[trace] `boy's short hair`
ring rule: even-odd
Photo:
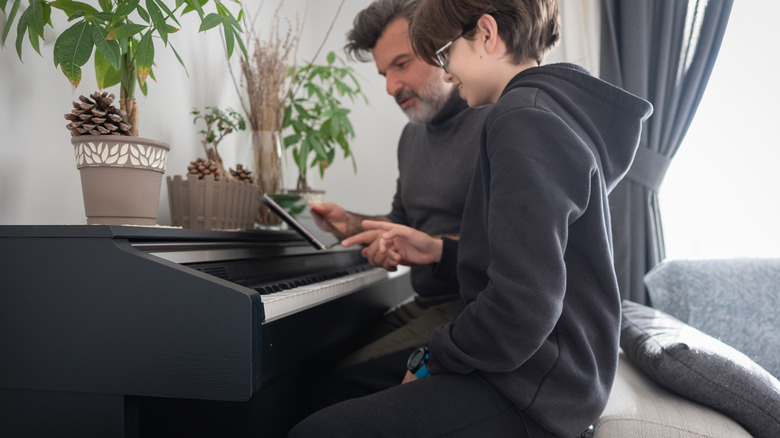
[[[377,0],[358,14],[353,21],[353,28],[347,34],[348,43],[343,47],[349,58],[356,59],[363,62],[371,61],[371,52],[389,24],[397,19],[402,18],[407,19],[410,23],[418,4],[419,0]]]
[[[422,0],[414,16],[410,29],[413,48],[420,58],[433,65],[439,65],[435,60],[435,52],[449,41],[462,33],[465,38],[471,39],[475,33],[475,26],[479,18],[486,13],[493,16],[497,23],[499,35],[505,43],[513,62],[518,64],[524,61],[533,60],[540,64],[547,52],[553,48],[560,38],[559,9],[557,0]]]

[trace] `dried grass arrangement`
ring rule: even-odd
[[[293,85],[288,76],[288,65],[295,65],[302,26],[297,14],[294,23],[290,19],[280,20],[280,12],[285,0],[280,0],[272,18],[268,33],[267,39],[262,38],[255,28],[254,24],[263,2],[261,2],[255,14],[250,13],[246,8],[244,18],[249,58],[241,58],[241,67],[243,92],[236,86],[245,113],[252,131],[252,140],[255,159],[257,182],[260,194],[267,193],[279,193],[283,190],[281,132],[285,110],[285,104]],[[274,222],[275,218],[264,211],[260,211],[260,223]]]
[[[247,13],[246,18],[250,25],[248,31],[250,59],[241,58],[242,73],[246,94],[240,93],[245,111],[250,117],[250,124],[253,130],[279,131],[282,127],[285,104],[293,85],[288,78],[288,66],[294,66],[301,34],[302,25],[296,14],[294,25],[289,19],[285,20],[287,28],[282,28],[279,13],[284,1],[282,0],[276,8],[269,30],[267,40],[261,39],[251,24],[254,19]]]
[[[261,1],[253,14],[242,4],[244,26],[248,56],[241,59],[241,88],[231,68],[231,75],[252,132],[253,149],[255,154],[256,176],[260,194],[267,193],[274,194],[283,193],[282,162],[283,146],[281,134],[284,124],[286,111],[301,84],[295,81],[297,68],[297,52],[303,28],[303,24],[296,12],[294,21],[280,18],[280,13],[285,0],[279,0],[267,30],[267,38],[263,38],[256,29],[255,22],[265,1]],[[323,47],[344,4],[342,0],[323,40],[312,59],[316,59]],[[278,221],[274,214],[265,211],[261,204],[259,222],[263,224],[272,224]],[[304,14],[304,18],[308,10],[308,2]]]

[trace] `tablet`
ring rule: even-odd
[[[340,239],[331,233],[323,230],[317,225],[311,211],[311,207],[307,201],[301,197],[296,195],[274,195],[264,194],[261,200],[267,206],[293,229],[298,232],[316,248],[322,250],[334,247],[340,243]]]

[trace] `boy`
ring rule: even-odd
[[[641,124],[652,111],[649,103],[593,77],[579,67],[566,64],[540,66],[545,55],[559,39],[558,9],[556,0],[422,0],[411,27],[413,45],[421,58],[440,65],[471,107],[496,102],[483,126],[477,165],[464,211],[460,241],[437,239],[400,225],[366,221],[363,226],[386,230],[381,247],[397,264],[435,263],[437,275],[457,281],[467,307],[454,322],[436,328],[429,345],[411,358],[404,384],[364,398],[342,403],[318,412],[296,427],[291,436],[523,436],[530,437],[577,436],[599,417],[607,401],[616,370],[620,316],[620,299],[614,270],[607,194],[629,169],[639,140]]]

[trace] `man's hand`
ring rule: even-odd
[[[361,224],[363,220],[368,219],[379,221],[390,221],[386,216],[367,216],[346,211],[337,204],[329,203],[310,203],[312,214],[318,226],[324,230],[332,233],[342,240],[347,237],[366,231]]]
[[[418,380],[418,377],[412,373],[413,372],[407,370],[407,372],[403,379],[401,383],[403,384],[416,380]]]
[[[311,203],[311,208],[312,214],[318,227],[325,231],[333,233],[340,239],[356,233],[350,231],[350,215],[341,207],[336,204],[330,203],[323,203],[321,204]]]

